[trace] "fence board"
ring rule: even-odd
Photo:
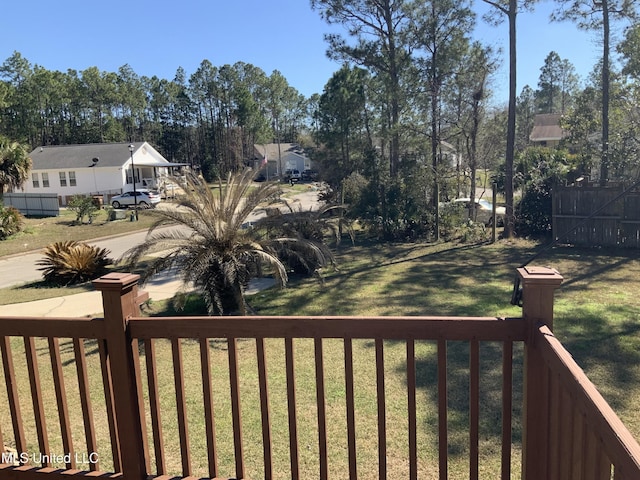
[[[57,194],[19,193],[5,193],[3,196],[4,206],[12,206],[20,211],[23,215],[40,216],[59,216],[59,200]]]
[[[553,192],[553,218],[552,225],[554,238],[562,242],[582,246],[600,246],[634,248],[640,248],[640,194],[635,191],[629,192],[617,200],[613,200],[624,192],[624,186],[617,185],[609,187],[597,187],[593,186],[583,187],[556,187]],[[609,201],[613,202],[609,206],[604,207]],[[597,212],[594,217],[586,219],[591,215]]]

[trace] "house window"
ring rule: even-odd
[[[32,182],[33,188],[38,188],[40,187],[38,173],[32,173]]]
[[[59,172],[59,176],[60,184],[61,187],[65,187],[67,186],[67,182],[66,173],[64,172]]]
[[[48,188],[50,186],[49,181],[48,173],[44,172],[42,174],[42,184],[44,188]]]
[[[71,186],[75,186],[77,185],[75,172],[71,171],[72,172],[68,172],[69,181],[69,185]]]
[[[128,184],[132,184],[132,175],[133,171],[130,169],[129,168],[126,172],[126,183]],[[136,169],[136,177],[135,182],[138,183],[140,182],[140,178],[138,169]]]

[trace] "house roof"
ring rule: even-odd
[[[277,161],[279,157],[279,153],[283,157],[286,155],[296,155],[302,157],[306,157],[303,150],[299,145],[290,143],[280,143],[280,150],[277,143],[273,143],[271,144],[258,144],[254,146],[256,159],[262,159],[266,156],[269,161]]]
[[[77,169],[95,166],[99,167],[121,167],[130,161],[129,142],[125,143],[113,143],[55,146],[45,146],[36,148],[30,154],[33,164],[31,169],[35,170]],[[134,142],[134,160],[137,165],[152,166],[173,166],[150,145],[146,142]]]
[[[534,126],[529,138],[532,142],[555,141],[560,140],[566,136],[566,132],[561,128],[560,124],[561,114],[539,114],[534,117]]]

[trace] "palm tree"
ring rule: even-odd
[[[245,316],[247,309],[244,294],[245,286],[250,279],[261,275],[264,267],[270,267],[278,284],[283,287],[288,280],[287,269],[277,254],[289,246],[304,254],[313,256],[316,263],[327,263],[327,248],[319,246],[316,242],[296,237],[269,238],[264,236],[260,229],[245,228],[249,215],[259,206],[268,202],[278,195],[280,185],[269,182],[254,185],[253,178],[255,172],[249,170],[228,175],[226,183],[219,180],[215,190],[211,188],[200,177],[188,176],[184,194],[176,207],[156,209],[151,212],[157,219],[150,228],[145,242],[124,253],[123,258],[130,266],[135,266],[147,254],[161,252],[141,274],[143,282],[160,271],[171,270],[179,272],[185,285],[192,285],[202,294],[210,314],[223,314],[236,311]],[[157,228],[171,224],[177,228],[159,230]]]
[[[302,241],[293,244],[281,245],[277,252],[280,259],[292,270],[297,273],[310,274],[318,274],[320,269],[328,263],[334,264],[333,255],[325,243],[326,236],[332,238],[336,245],[340,244],[345,231],[353,244],[355,240],[355,234],[351,222],[342,215],[346,207],[342,205],[325,205],[316,210],[309,210],[297,209],[285,201],[285,210],[277,215],[273,215],[262,218],[255,223],[254,227],[258,232],[267,237],[295,238]],[[311,247],[316,252],[308,252]]]
[[[32,162],[28,155],[27,149],[19,143],[12,141],[6,137],[0,135],[0,199],[5,190],[5,187],[14,188],[20,187],[28,178],[29,172],[31,168]]]

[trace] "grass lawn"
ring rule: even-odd
[[[339,270],[326,272],[323,283],[310,279],[294,279],[286,290],[269,289],[249,298],[250,305],[261,315],[459,315],[520,316],[520,309],[509,304],[515,269],[540,248],[536,244],[524,241],[502,242],[492,245],[440,244],[436,245],[359,243],[354,247],[343,245],[338,252]],[[636,407],[640,402],[640,302],[636,293],[640,284],[640,255],[636,252],[556,248],[537,258],[533,264],[557,268],[566,280],[556,295],[555,332],[635,436],[640,439],[640,418]],[[359,477],[376,479],[375,396],[374,353],[371,341],[354,341]],[[405,351],[403,342],[385,342],[389,455],[389,467],[395,479],[408,477],[406,446],[406,387],[403,366]],[[449,341],[449,422],[450,478],[464,478],[467,468],[468,350],[465,344]],[[419,473],[422,478],[437,478],[437,430],[435,376],[435,345],[420,341],[416,347],[418,384],[418,409]],[[344,398],[344,353],[341,341],[329,340],[324,344],[331,478],[343,478],[347,467]],[[317,436],[312,342],[296,341],[298,416],[302,478],[317,477]],[[497,478],[498,464],[499,413],[494,395],[499,391],[498,345],[482,344],[481,413],[481,478]],[[251,478],[260,478],[262,449],[254,341],[239,340],[247,471]],[[276,478],[287,478],[288,450],[286,391],[283,341],[269,340],[267,346]],[[219,462],[224,476],[233,476],[233,448],[229,399],[227,349],[225,341],[212,339],[211,346]],[[206,457],[198,344],[186,339],[183,344],[191,448],[196,475],[206,475]],[[176,430],[175,399],[170,344],[162,341],[156,343],[162,408],[167,412],[162,421],[171,474],[180,474],[180,456]],[[45,392],[52,391],[45,341],[39,350]],[[94,409],[105,412],[99,373],[89,377],[95,394]],[[0,390],[0,429],[12,432],[8,422],[5,392]],[[67,341],[63,348],[68,379],[73,383],[75,367]],[[519,416],[521,379],[518,368],[515,375],[515,416]],[[74,414],[74,438],[82,445],[82,418]],[[164,302],[152,303],[152,314],[174,314]],[[24,399],[28,398],[29,380],[23,375],[18,379]],[[95,344],[87,342],[88,357],[97,370]],[[52,451],[61,451],[57,431],[51,426]],[[513,462],[513,478],[519,478],[519,451],[515,448]],[[98,413],[95,420],[101,435],[105,433],[105,416]],[[110,461],[107,441],[100,453],[105,469]],[[53,398],[47,408],[52,425],[56,425]],[[35,445],[33,420],[27,421],[31,444]],[[29,419],[30,405],[25,401],[22,414]],[[516,420],[514,435],[518,440],[521,428]],[[16,354],[22,339],[14,339]]]
[[[492,245],[431,245],[402,244],[390,245],[362,244],[355,247],[343,247],[338,254],[340,271],[326,272],[323,284],[311,279],[297,279],[284,291],[269,289],[252,297],[248,300],[257,313],[269,315],[472,315],[519,316],[522,310],[509,304],[515,269],[539,249],[536,244],[524,241],[503,242]],[[556,297],[555,332],[635,436],[640,439],[640,419],[636,407],[640,401],[640,305],[636,293],[640,283],[640,255],[632,251],[609,251],[561,247],[545,253],[532,264],[555,267],[566,278]],[[466,345],[450,342],[449,359],[453,367],[450,375],[449,420],[451,427],[458,426],[460,430],[450,435],[451,474],[466,472],[467,435],[466,430],[468,381],[466,377],[468,354]],[[421,473],[430,479],[436,460],[437,443],[433,433],[437,430],[433,371],[435,347],[426,342],[418,345],[419,405],[425,406],[420,410]],[[498,471],[495,446],[499,435],[499,414],[491,400],[499,387],[497,365],[499,351],[496,345],[483,345],[483,380],[481,432],[482,467],[486,478],[495,478]],[[374,382],[370,368],[373,362],[371,342],[356,342],[360,422],[362,463],[360,467],[363,478],[375,478],[375,439],[361,432],[374,432]],[[406,399],[404,395],[403,345],[390,342],[387,349],[389,371],[396,372],[387,380],[390,393],[388,410],[390,423],[401,426],[391,438],[390,455],[404,478],[406,463],[402,447],[406,433],[403,428]],[[341,344],[325,346],[332,361],[326,368],[332,378],[335,421],[333,435],[334,461],[346,468],[345,443],[342,416],[344,388],[341,382],[343,356]],[[299,409],[313,418],[313,373],[310,367],[297,377],[299,391],[311,407]],[[311,452],[305,459],[314,466],[314,425],[309,419],[308,428]],[[312,347],[300,341],[297,358],[312,359]],[[273,345],[273,355],[282,363],[281,345]],[[286,412],[282,412],[277,428],[286,429]],[[516,418],[519,414],[519,386],[516,386]],[[519,472],[517,448],[514,454],[514,472]],[[519,439],[520,425],[516,422],[513,435]],[[258,428],[251,435],[260,447]],[[250,360],[248,370],[253,372],[254,365]],[[220,362],[225,363],[227,358],[221,353]],[[243,347],[252,352],[252,344]],[[288,454],[284,445],[282,455]]]
[[[151,217],[143,209],[139,213],[139,220],[135,222],[130,222],[128,216],[126,220],[108,221],[106,210],[100,210],[93,223],[75,224],[76,213],[62,208],[58,217],[33,217],[25,219],[25,226],[22,232],[8,239],[0,241],[0,257],[37,250],[57,241],[74,240],[78,241],[95,239],[101,237],[126,233],[148,228],[152,221]]]

